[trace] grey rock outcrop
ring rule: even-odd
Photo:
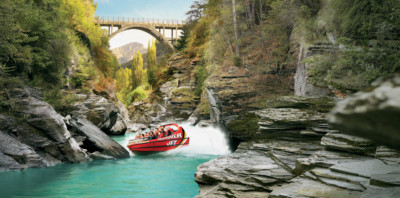
[[[89,121],[83,118],[73,117],[67,121],[67,123],[70,129],[76,133],[83,136],[87,137],[86,143],[83,147],[89,151],[94,152],[98,151],[104,154],[117,158],[126,158],[130,156],[128,151],[118,143],[112,140],[109,136],[102,132],[99,128]]]
[[[26,119],[27,123],[31,125],[44,131],[49,136],[54,140],[58,142],[66,142],[71,136],[65,125],[63,121],[63,117],[56,112],[50,105],[43,101],[42,93],[37,90],[29,87],[22,87],[8,90],[8,95],[10,99],[11,103],[12,110],[15,114],[19,115],[23,115]]]
[[[86,153],[83,151],[72,137],[65,124],[62,116],[57,113],[48,103],[44,102],[40,91],[29,87],[19,87],[8,90],[8,97],[9,97],[12,110],[15,116],[22,117],[25,119],[28,124],[44,133],[44,135],[52,141],[56,143],[59,150],[62,153],[66,156],[67,161],[72,162],[88,161],[89,159]]]
[[[103,131],[110,135],[121,135],[125,134],[126,130],[127,130],[126,117],[127,112],[122,104],[115,105],[114,103],[101,96],[96,95],[92,94],[87,95],[85,94],[80,94],[80,98],[84,98],[82,102],[75,104],[77,111],[71,112],[74,116],[84,117],[88,119]]]
[[[339,103],[332,111],[328,119],[331,125],[339,129],[344,133],[347,133],[370,139],[378,143],[400,150],[400,124],[399,120],[400,114],[400,75],[397,74],[388,79],[379,79],[371,85],[374,87],[367,91],[359,92]]]
[[[33,167],[44,167],[53,166],[60,163],[67,162],[77,163],[89,161],[93,159],[107,159],[123,157],[129,157],[129,152],[110,138],[96,126],[88,121],[82,130],[78,133],[68,130],[65,121],[72,118],[65,119],[54,110],[50,105],[43,101],[43,94],[38,90],[25,86],[13,86],[15,87],[5,89],[10,106],[10,112],[0,113],[0,170],[6,170],[21,169]]]

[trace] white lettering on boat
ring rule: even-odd
[[[178,133],[178,134],[173,135],[162,138],[157,139],[159,140],[164,140],[173,139],[182,138],[182,133]]]
[[[177,140],[172,140],[174,141],[170,141],[167,143],[167,147],[168,146],[176,145]]]

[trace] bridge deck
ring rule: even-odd
[[[107,17],[96,17],[96,24],[98,24],[102,26],[114,26],[116,27],[126,25],[134,25],[132,24],[141,25],[147,25],[152,26],[156,28],[179,29],[183,28],[183,26],[185,23],[185,21],[165,19],[144,18],[139,18],[119,17],[111,17],[113,18]]]

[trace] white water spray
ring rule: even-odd
[[[179,123],[180,126],[182,126],[190,139],[189,145],[161,153],[159,154],[166,155],[182,155],[186,156],[209,155],[225,155],[231,153],[229,146],[228,140],[226,136],[222,130],[218,127],[211,126],[205,127],[194,126],[190,124],[186,123]],[[128,134],[122,139],[117,141],[122,145],[128,150],[126,146],[127,146],[129,140],[134,138],[136,134],[132,133],[133,134]],[[163,124],[169,124],[168,122]],[[131,155],[133,154],[129,151]]]
[[[166,152],[167,155],[176,154],[188,156],[201,155],[222,155],[229,154],[230,152],[228,140],[226,136],[220,128],[211,126],[205,127],[201,127],[195,126],[185,123],[181,123],[180,126],[182,126],[190,139],[189,145],[187,146],[176,149]]]

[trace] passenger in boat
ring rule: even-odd
[[[168,136],[172,135],[173,131],[173,129],[169,128],[168,131]]]
[[[161,129],[158,129],[157,132],[156,136],[157,134],[157,138],[160,138],[161,136]]]
[[[160,138],[165,137],[165,130],[163,128],[160,133]]]
[[[153,133],[151,138],[153,139],[157,139],[157,135],[155,131],[154,133]]]

